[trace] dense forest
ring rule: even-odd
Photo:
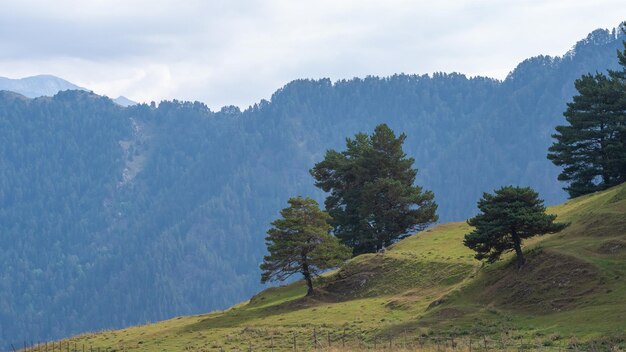
[[[404,150],[416,160],[417,183],[434,192],[440,221],[463,220],[475,213],[476,198],[504,184],[531,186],[551,205],[567,198],[556,180],[560,170],[545,158],[555,126],[564,122],[562,113],[575,92],[573,81],[585,73],[617,68],[616,50],[622,47],[623,34],[597,29],[561,58],[541,56],[523,61],[504,81],[458,74],[402,75],[345,80],[295,80],[277,91],[269,101],[262,101],[244,111],[232,106],[213,112],[201,103],[172,101],[121,108],[109,99],[82,91],[64,91],[53,97],[29,99],[15,93],[0,91],[0,347],[26,340],[51,339],[78,332],[122,326],[222,308],[247,298],[260,288],[258,267],[265,253],[264,233],[290,196],[301,195],[324,199],[307,171],[323,158],[326,149],[343,147],[347,136],[370,131],[380,123],[387,123],[395,132],[407,134]]]

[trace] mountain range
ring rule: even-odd
[[[38,75],[17,79],[13,79],[4,77],[0,77],[0,90],[12,91],[23,95],[30,98],[34,98],[44,96],[52,96],[61,91],[68,90],[83,90],[87,91],[87,89],[83,88],[61,78],[51,75]],[[117,104],[125,107],[137,104],[137,103],[123,96],[120,96],[112,100]]]
[[[417,183],[434,192],[442,222],[463,220],[476,213],[476,202],[483,193],[507,184],[533,186],[549,204],[557,204],[567,197],[556,177],[560,171],[545,158],[555,126],[564,122],[562,113],[575,92],[573,81],[585,73],[617,68],[616,52],[625,37],[620,31],[596,30],[561,57],[538,56],[523,61],[503,80],[452,73],[357,78],[333,82],[329,79],[295,80],[275,92],[269,100],[263,100],[243,111],[231,105],[214,112],[199,102],[164,101],[158,104],[122,106],[86,90],[62,90],[53,96],[28,98],[29,87],[17,92],[0,91],[0,341],[3,346],[26,340],[47,340],[86,331],[114,328],[229,307],[261,289],[258,266],[265,252],[264,233],[290,196],[301,195],[323,200],[324,194],[314,187],[308,171],[330,148],[343,149],[346,138],[358,132],[370,132],[383,121],[398,133],[407,133],[405,150],[419,168]]]

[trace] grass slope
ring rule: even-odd
[[[626,329],[626,192],[626,184],[605,191],[581,197],[548,209],[571,226],[560,233],[526,241],[527,266],[518,272],[509,255],[497,264],[483,265],[472,258],[473,254],[462,245],[462,238],[471,228],[465,223],[443,224],[400,241],[382,254],[365,254],[352,259],[341,269],[318,279],[316,296],[307,299],[302,282],[267,289],[249,300],[224,311],[179,318],[121,330],[82,335],[66,340],[76,344],[115,350],[166,351],[179,350],[246,350],[253,346],[274,346],[273,350],[293,350],[294,337],[300,350],[310,348],[315,339],[326,345],[341,346],[347,338],[349,343],[372,346],[394,335],[397,339],[431,334],[453,336],[497,336],[523,340],[539,340],[544,346],[569,344],[574,340],[582,342],[609,340],[618,343],[623,342]]]

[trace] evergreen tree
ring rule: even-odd
[[[340,152],[333,150],[327,151],[325,158],[310,171],[316,182],[316,186],[330,193],[325,202],[326,208],[332,218],[331,222],[335,235],[347,245],[353,248],[354,254],[373,252],[391,244],[411,231],[420,230],[437,220],[436,209],[433,193],[414,185],[417,170],[411,168],[415,160],[407,157],[402,148],[406,135],[395,136],[394,132],[385,124],[380,124],[371,136],[361,133],[357,134],[354,139],[346,139],[346,151]]]
[[[558,132],[552,136],[557,140],[549,149],[548,157],[555,165],[565,167],[557,179],[570,182],[565,190],[573,197],[605,189],[626,181],[626,55],[626,42],[624,52],[618,51],[618,60],[622,67],[622,71],[609,71],[609,76],[600,73],[584,75],[574,83],[579,94],[573,97],[573,101],[567,105],[567,109],[564,114],[569,125],[555,127]]]
[[[609,75],[614,83],[615,87],[620,94],[619,101],[617,104],[617,108],[622,112],[616,125],[616,142],[613,144],[618,147],[610,151],[611,152],[616,154],[614,158],[613,158],[616,162],[614,166],[614,172],[619,175],[622,182],[626,181],[626,41],[622,43],[623,45],[623,51],[617,50],[618,62],[622,70],[609,70]],[[626,22],[623,22],[621,26],[622,32],[626,33]]]
[[[474,231],[465,235],[464,245],[477,252],[475,258],[479,260],[485,259],[490,263],[497,261],[503,253],[514,250],[516,254],[517,267],[521,268],[526,262],[521,248],[523,240],[538,235],[558,232],[567,225],[554,222],[556,215],[546,215],[543,202],[535,191],[528,187],[524,188],[509,186],[497,190],[494,195],[485,192],[477,204],[481,213],[468,220],[468,224],[475,227]]]
[[[289,199],[290,206],[281,211],[282,218],[272,222],[273,227],[267,231],[266,243],[269,252],[260,267],[263,271],[261,281],[263,283],[276,280],[282,281],[297,273],[302,274],[308,287],[307,296],[313,295],[313,288],[312,277],[323,270],[339,266],[344,261],[350,258],[350,250],[329,233],[331,227],[327,224],[330,216],[319,209],[319,205],[314,199],[298,197]]]

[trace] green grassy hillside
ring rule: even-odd
[[[576,199],[548,210],[558,215],[558,221],[572,223],[564,232],[527,241],[525,249],[529,263],[519,272],[509,256],[494,265],[482,265],[462,243],[463,235],[471,230],[466,223],[443,224],[400,241],[382,254],[369,254],[356,257],[339,270],[327,274],[317,281],[317,295],[304,298],[305,288],[301,282],[265,290],[249,300],[222,312],[177,318],[153,324],[74,337],[70,342],[95,348],[144,351],[264,349],[293,350],[294,337],[299,350],[312,348],[316,339],[320,346],[350,346],[357,349],[394,345],[417,346],[421,338],[436,336],[456,337],[458,341],[471,338],[493,341],[529,341],[543,345],[623,344],[626,327],[626,185]]]

